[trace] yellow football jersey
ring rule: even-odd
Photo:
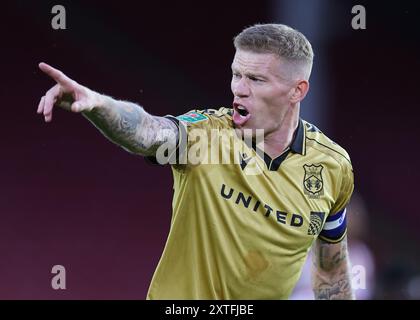
[[[180,154],[187,155],[194,148],[193,129],[209,133],[214,129],[226,129],[221,136],[208,140],[207,148],[226,154],[238,160],[227,164],[197,163],[193,164],[189,161],[172,165],[174,181],[173,213],[167,242],[149,288],[147,299],[287,299],[299,278],[304,261],[312,244],[322,231],[328,217],[343,211],[353,191],[353,172],[349,157],[345,150],[329,139],[314,126],[301,119],[291,144],[279,157],[272,159],[266,154],[257,153],[258,149],[233,134],[232,109],[222,108],[218,110],[192,111],[173,119],[180,127],[180,144],[189,146]],[[333,242],[339,242],[345,235],[345,229],[336,234],[326,233],[322,240]],[[177,160],[181,162],[179,154]]]

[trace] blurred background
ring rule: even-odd
[[[156,115],[181,114],[190,109],[231,106],[230,67],[234,53],[231,39],[245,27],[256,23],[277,22],[289,24],[303,32],[312,43],[316,55],[309,96],[302,103],[303,118],[315,124],[350,153],[355,173],[355,191],[350,210],[350,250],[355,267],[353,275],[359,279],[365,274],[365,287],[357,290],[359,299],[420,299],[419,213],[415,204],[420,181],[419,159],[418,90],[420,43],[417,5],[410,1],[393,2],[316,0],[226,1],[165,2],[161,1],[120,1],[108,3],[101,1],[8,1],[2,5],[1,30],[1,97],[2,109],[0,175],[0,299],[144,299],[152,276],[164,246],[171,218],[172,180],[170,168],[154,166],[110,143],[84,119],[79,115],[57,110],[52,123],[47,124],[35,113],[39,99],[54,83],[39,71],[37,65],[42,61],[52,64],[80,83],[116,98],[137,102]],[[66,30],[53,30],[51,8],[58,3],[66,8]],[[66,290],[51,289],[52,268],[55,264],[66,267]],[[364,5],[366,14],[366,30],[354,30],[351,26],[353,5]],[[305,270],[292,298],[311,299]]]

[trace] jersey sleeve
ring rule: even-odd
[[[163,150],[160,155],[159,153],[152,157],[147,157],[147,159],[153,163],[160,164],[170,164],[178,167],[189,164],[189,160],[187,158],[187,154],[193,144],[197,144],[207,142],[208,146],[210,143],[211,133],[212,129],[228,128],[231,120],[231,110],[227,108],[221,108],[219,109],[208,109],[200,110],[196,109],[177,116],[170,115],[164,116],[176,124],[178,128],[178,134],[176,146],[175,150]]]
[[[346,161],[342,165],[340,178],[341,182],[339,185],[340,187],[337,198],[327,218],[319,237],[323,240],[330,243],[338,243],[344,238],[347,232],[347,212],[346,207],[350,199],[354,189],[354,177],[351,163]]]

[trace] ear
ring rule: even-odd
[[[300,80],[296,83],[295,87],[292,90],[291,98],[290,98],[292,103],[294,104],[298,103],[304,99],[309,89],[309,82],[306,80]]]

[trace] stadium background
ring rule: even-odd
[[[417,197],[420,174],[419,168],[418,85],[420,42],[416,5],[406,0],[386,4],[370,1],[272,1],[252,1],[143,2],[61,1],[67,11],[67,30],[53,30],[50,24],[54,2],[9,1],[3,5],[1,22],[2,102],[0,193],[0,299],[143,299],[166,240],[171,214],[172,180],[169,168],[155,167],[111,144],[81,116],[57,110],[52,123],[46,124],[35,112],[39,99],[53,83],[37,69],[38,62],[45,61],[59,68],[79,82],[97,91],[141,104],[155,115],[180,114],[192,108],[227,106],[231,105],[230,66],[234,52],[231,40],[243,27],[259,22],[284,22],[298,28],[313,42],[316,56],[310,94],[302,105],[306,119],[312,121],[350,153],[354,167],[356,189],[364,201],[369,215],[369,224],[364,240],[374,255],[376,268],[373,298],[419,298],[420,269]],[[358,3],[367,9],[367,30],[351,29],[351,8]],[[67,290],[53,290],[50,285],[52,265],[66,266]]]

